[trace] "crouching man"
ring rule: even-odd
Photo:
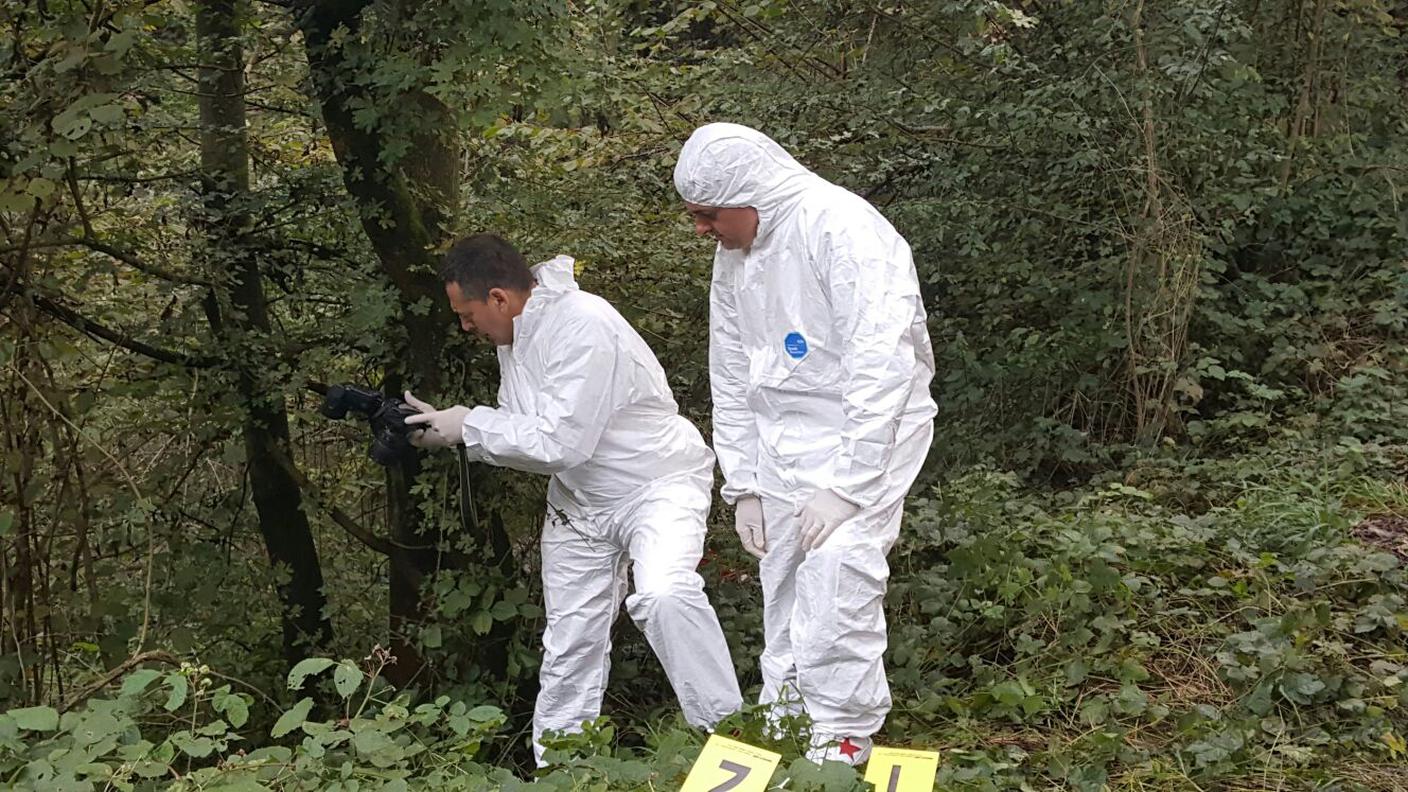
[[[423,448],[463,445],[472,460],[551,476],[541,546],[546,622],[543,657],[533,726],[535,755],[542,765],[544,730],[571,731],[599,715],[610,664],[610,629],[622,602],[657,654],[690,724],[708,728],[741,707],[741,696],[721,627],[696,571],[701,558],[710,503],[714,457],[695,427],[680,415],[662,368],[642,338],[608,302],[577,287],[571,258],[562,256],[530,268],[518,251],[498,236],[483,234],[460,240],[446,253],[441,273],[449,301],[463,328],[496,343],[501,374],[497,406],[454,406],[440,411],[407,393],[405,399],[423,413],[406,421],[425,428],[412,441]],[[635,591],[626,597],[628,564]]]

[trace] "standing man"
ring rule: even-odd
[[[541,546],[546,622],[543,659],[533,725],[535,756],[543,764],[543,731],[575,731],[599,715],[610,664],[610,629],[622,602],[659,657],[689,723],[708,728],[741,707],[741,697],[723,633],[696,570],[701,558],[711,495],[713,456],[695,427],[679,414],[662,368],[644,341],[609,303],[577,288],[571,257],[561,256],[530,269],[519,252],[499,237],[483,233],[457,242],[445,256],[441,274],[449,301],[464,330],[480,334],[496,344],[501,373],[499,406],[453,407],[440,411],[406,393],[406,401],[422,411],[405,422],[426,427],[412,439],[420,447],[463,445],[472,460],[551,476]],[[628,562],[635,592],[626,597]]]
[[[745,547],[760,559],[765,631],[762,701],[789,715],[800,702],[814,723],[809,758],[859,764],[869,757],[872,735],[880,729],[892,703],[882,661],[887,642],[883,603],[889,572],[886,556],[899,534],[904,499],[929,450],[937,408],[928,391],[935,367],[910,246],[864,199],[809,172],[767,135],[741,125],[717,123],[698,128],[685,144],[674,172],[674,182],[699,232],[716,239],[710,314],[710,362],[715,450],[725,477],[723,495],[736,509],[736,528]]]

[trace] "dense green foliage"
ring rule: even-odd
[[[898,705],[887,726],[888,742],[943,748],[942,784],[952,789],[1098,788],[1184,788],[1239,779],[1251,787],[1397,789],[1393,765],[1404,761],[1408,666],[1403,648],[1408,586],[1400,557],[1349,539],[1346,528],[1367,513],[1408,509],[1408,487],[1365,474],[1386,460],[1346,452],[1289,465],[1304,449],[1285,449],[1206,465],[1194,472],[1178,459],[1150,460],[1125,479],[1104,480],[1055,496],[1021,486],[1011,474],[979,469],[958,477],[913,503],[911,536],[893,561],[898,574],[889,599],[894,628],[890,677]],[[309,659],[292,669],[282,705],[199,666],[133,672],[106,696],[62,716],[47,706],[0,714],[0,772],[34,789],[82,788],[83,779],[128,789],[181,778],[171,789],[374,789],[515,788],[513,776],[487,762],[511,747],[499,708],[438,699],[415,701],[371,680],[387,658],[380,648],[362,662]],[[639,732],[632,748],[616,743],[611,725],[556,743],[562,765],[537,781],[553,789],[652,789],[681,781],[703,739],[675,720],[622,723]],[[799,758],[800,737],[769,738],[757,713],[724,725],[752,742],[781,750],[790,789],[859,789],[853,771],[835,765],[820,771]],[[717,595],[735,603],[741,593],[725,582]]]
[[[5,472],[0,488],[0,782],[33,789],[510,789],[522,778],[540,625],[535,544],[543,481],[502,471],[472,470],[476,524],[462,524],[460,482],[449,455],[385,473],[365,459],[363,426],[321,419],[309,383],[355,381],[444,402],[491,400],[496,376],[490,349],[456,333],[431,275],[436,251],[459,233],[493,228],[534,256],[575,255],[584,286],[613,301],[656,349],[686,415],[707,426],[706,301],[709,248],[692,237],[669,180],[678,143],[700,122],[732,119],[766,130],[813,168],[876,202],[914,246],[938,362],[939,432],[892,565],[890,674],[896,705],[882,743],[942,748],[941,783],[963,789],[1402,788],[1408,724],[1408,538],[1408,215],[1400,190],[1408,165],[1408,6],[1397,0],[945,0],[916,4],[753,2],[105,2],[0,0],[0,424]],[[673,789],[703,740],[680,725],[658,666],[632,628],[623,627],[603,723],[558,745],[564,762],[537,784],[560,789]],[[704,568],[745,685],[755,685],[761,623],[755,581],[721,506]],[[754,712],[729,727],[783,752],[788,788],[861,789],[852,771],[798,762],[798,734],[767,738]]]

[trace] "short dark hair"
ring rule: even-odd
[[[455,243],[444,255],[439,273],[443,283],[456,283],[466,299],[486,300],[491,289],[498,288],[523,292],[531,290],[536,280],[522,254],[503,238],[491,233],[481,233],[464,238]]]

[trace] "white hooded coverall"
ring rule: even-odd
[[[599,715],[610,664],[610,628],[623,602],[661,661],[689,723],[708,728],[741,707],[741,696],[722,630],[696,570],[702,555],[712,482],[713,456],[695,427],[680,415],[661,366],[642,338],[608,302],[577,287],[571,257],[562,256],[534,267],[537,283],[514,325],[513,344],[497,348],[501,374],[498,408],[475,406],[464,419],[463,438],[470,459],[551,476],[541,545],[546,624],[540,682],[533,723],[535,754],[541,764],[543,730],[572,731]],[[627,563],[631,569],[635,591],[627,597]]]
[[[725,478],[723,495],[730,504],[746,494],[762,497],[767,551],[759,566],[764,598],[763,702],[794,710],[797,694],[813,722],[814,738],[868,737],[879,730],[892,704],[882,660],[887,641],[883,603],[889,571],[886,555],[898,537],[904,499],[930,449],[936,406],[928,390],[935,368],[916,272],[908,244],[868,201],[811,173],[766,135],[742,125],[718,123],[699,127],[684,146],[674,172],[675,187],[685,201],[710,207],[753,207],[758,213],[757,235],[748,250],[716,249],[711,289],[710,350],[714,447]],[[861,507],[823,545],[805,553],[799,545],[796,509],[824,488]]]

